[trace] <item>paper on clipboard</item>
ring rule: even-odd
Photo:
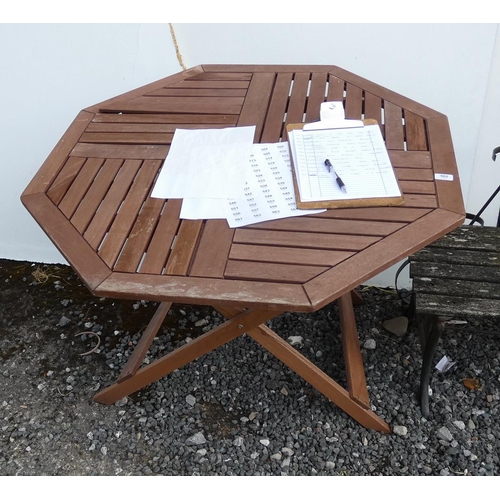
[[[344,120],[345,124],[350,121],[354,126],[342,126],[341,120],[333,119],[341,127],[325,128],[326,123],[314,122],[313,127],[300,125],[289,125],[287,129],[291,152],[296,184],[297,205],[301,208],[326,208],[358,206],[377,206],[402,205],[404,201],[378,125],[375,121],[362,122],[355,120]],[[345,185],[346,193],[342,191],[336,181],[338,175]],[[328,169],[324,162],[329,159],[334,169]]]

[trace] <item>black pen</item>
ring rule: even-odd
[[[329,159],[326,159],[324,163],[328,169],[329,172],[333,171],[336,177],[336,181],[340,189],[345,193],[347,192],[346,189],[344,182],[342,180],[335,171]]]

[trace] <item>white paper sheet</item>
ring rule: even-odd
[[[176,129],[167,157],[153,189],[152,196],[159,198],[228,198],[244,186],[249,170],[248,159],[251,153],[255,130],[255,126],[215,129]]]
[[[226,218],[230,227],[240,227],[255,223],[282,218],[322,212],[323,210],[303,210],[297,209],[294,192],[288,144],[284,142],[269,144],[254,144],[249,161],[249,169],[251,173],[244,187],[234,193],[235,197],[225,200],[213,200],[189,198],[183,200],[180,217],[190,219]]]

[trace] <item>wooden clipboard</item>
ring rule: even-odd
[[[319,201],[302,201],[300,197],[300,193],[296,175],[294,162],[289,140],[290,158],[292,165],[292,174],[297,207],[300,209],[339,208],[351,208],[385,206],[399,206],[405,203],[403,195],[395,197],[360,198],[354,199]],[[287,133],[293,130],[302,130],[305,124],[300,122],[299,124],[290,124],[286,127]],[[377,121],[373,119],[362,119],[363,125],[378,125]],[[398,182],[399,191],[401,190]],[[397,177],[395,176],[397,182]]]

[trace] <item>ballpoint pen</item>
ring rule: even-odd
[[[342,180],[335,171],[335,170],[329,159],[326,159],[324,163],[328,169],[329,172],[333,171],[334,174],[336,178],[336,181],[340,189],[345,193],[347,192],[346,189],[344,182]]]

